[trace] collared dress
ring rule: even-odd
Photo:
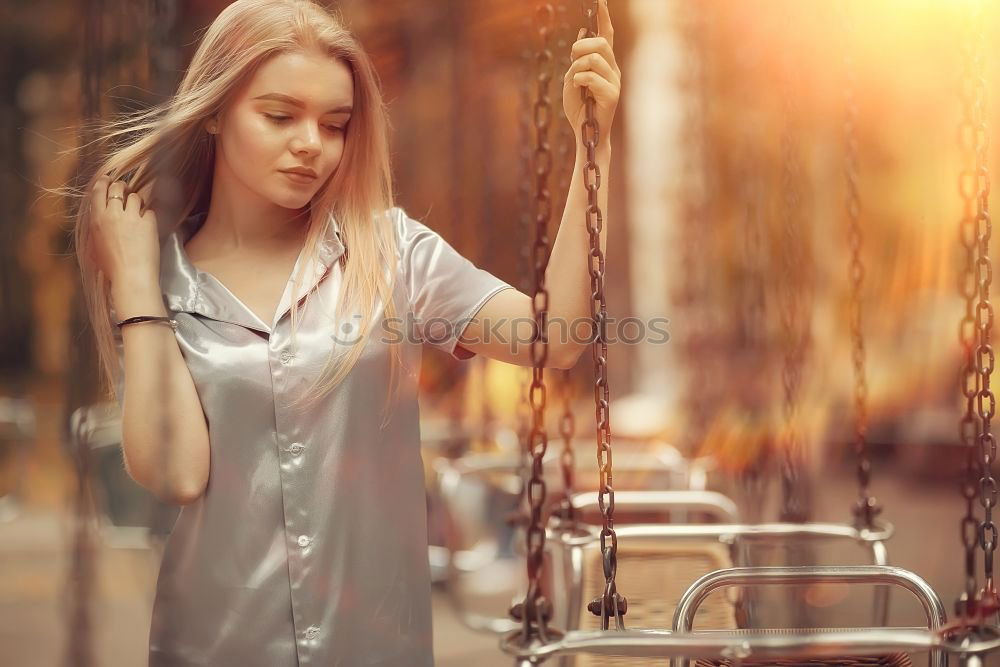
[[[158,577],[149,640],[149,667],[363,667],[425,667],[433,664],[425,492],[421,459],[417,383],[423,341],[463,359],[473,355],[456,344],[464,324],[497,292],[514,287],[464,258],[438,234],[396,207],[389,212],[399,247],[395,301],[397,317],[414,323],[400,345],[403,362],[387,420],[381,411],[389,391],[389,335],[372,335],[355,367],[340,385],[306,413],[285,406],[315,379],[335,343],[348,343],[347,330],[332,318],[342,280],[344,246],[333,218],[300,295],[317,291],[299,315],[296,345],[292,346],[290,311],[293,284],[290,277],[273,322],[263,322],[215,277],[194,267],[183,246],[204,221],[204,212],[187,218],[162,243],[161,286],[165,303],[178,325],[175,336],[195,384],[210,433],[210,477],[201,498],[182,508],[166,543]],[[124,375],[118,376],[118,392],[123,397]],[[382,332],[402,332],[404,327],[383,327]],[[307,258],[300,254],[292,277]],[[118,333],[120,359],[124,349]]]

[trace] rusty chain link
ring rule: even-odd
[[[529,39],[525,39],[521,53],[521,72],[519,90],[518,147],[518,194],[519,208],[518,225],[521,239],[532,238],[533,206],[533,149],[531,75],[533,71],[533,57]],[[524,525],[527,519],[526,499],[525,492],[530,469],[531,455],[529,441],[531,430],[531,408],[529,400],[529,391],[533,370],[524,366],[521,370],[521,390],[516,412],[520,455],[519,476],[521,483],[519,507],[509,515],[509,523]],[[518,274],[521,278],[521,291],[529,294],[533,288],[533,277],[531,273],[531,247],[526,243],[521,243],[517,258]],[[521,33],[526,36],[531,34],[531,16],[524,15]]]
[[[858,497],[853,510],[857,526],[872,529],[875,519],[881,510],[877,499],[870,494],[871,464],[867,439],[868,416],[867,407],[868,387],[865,360],[865,344],[862,326],[864,266],[862,259],[863,233],[861,225],[861,200],[859,190],[859,149],[857,133],[858,113],[856,94],[856,74],[853,55],[854,21],[851,4],[845,6],[845,22],[847,45],[845,60],[845,114],[843,131],[845,167],[847,235],[850,256],[848,272],[850,285],[850,306],[849,324],[851,339],[851,355],[854,374],[854,436]]]
[[[961,90],[963,117],[959,130],[959,141],[968,165],[959,178],[959,193],[967,202],[970,198],[976,203],[972,224],[976,234],[974,277],[976,285],[975,324],[977,335],[974,357],[974,366],[977,377],[976,408],[979,422],[977,438],[981,457],[981,475],[978,486],[979,500],[984,512],[979,531],[979,542],[984,557],[984,582],[979,602],[981,610],[997,610],[997,596],[994,580],[994,554],[997,544],[997,529],[991,516],[997,501],[997,484],[991,470],[996,457],[996,443],[990,425],[996,410],[996,402],[990,383],[995,361],[991,341],[993,309],[989,299],[992,276],[992,263],[989,253],[992,225],[989,210],[990,179],[988,166],[989,154],[989,136],[986,120],[985,42],[982,23],[982,4],[976,2],[969,13],[971,35],[965,46],[965,68]],[[963,219],[963,239],[970,226],[966,221],[971,210],[967,209]]]
[[[781,478],[782,484],[781,521],[804,522],[810,514],[802,477],[803,451],[798,425],[798,404],[802,378],[802,370],[809,328],[805,307],[806,289],[804,285],[803,254],[805,250],[801,217],[801,165],[795,134],[797,112],[794,101],[795,89],[792,73],[795,67],[790,54],[786,54],[786,70],[783,82],[783,104],[786,115],[785,129],[782,136],[782,232],[784,239],[782,256],[783,298],[779,299],[781,320],[784,337],[784,360],[781,375],[784,393],[783,410],[785,433],[782,444]]]
[[[603,218],[598,195],[601,183],[601,173],[597,158],[600,130],[595,111],[596,101],[586,88],[580,90],[585,110],[585,119],[581,127],[581,137],[586,150],[586,159],[583,172],[588,201],[586,212],[586,223],[590,244],[588,262],[591,279],[591,313],[595,328],[592,350],[595,372],[594,392],[596,416],[597,456],[599,475],[598,503],[602,516],[600,540],[606,584],[603,595],[589,603],[588,609],[601,618],[602,629],[608,629],[611,616],[615,617],[616,629],[624,630],[623,617],[627,609],[627,600],[618,593],[615,579],[617,571],[617,535],[614,528],[614,495],[610,422],[610,404],[607,363],[607,313],[605,291],[605,258],[602,250],[600,237],[603,226]],[[586,20],[586,37],[598,36],[598,0],[583,0]]]
[[[959,178],[959,194],[964,205],[959,224],[959,236],[965,262],[960,272],[958,286],[966,307],[958,331],[964,361],[960,377],[960,388],[966,404],[965,412],[959,423],[959,436],[966,453],[965,476],[960,485],[966,511],[960,523],[960,533],[965,554],[965,587],[956,607],[957,614],[965,616],[970,613],[977,594],[975,569],[976,552],[980,539],[980,523],[975,514],[975,506],[980,486],[981,470],[981,459],[977,444],[980,422],[976,412],[976,399],[980,391],[980,375],[973,360],[977,346],[976,314],[977,284],[976,279],[978,207],[978,188],[973,187],[977,181],[976,117],[977,111],[974,99],[974,83],[975,61],[970,49],[974,39],[967,39],[964,67],[968,68],[963,77],[961,94],[962,116],[958,134],[964,167]]]
[[[67,667],[89,667],[94,664],[93,619],[94,577],[97,565],[95,554],[96,539],[92,529],[94,523],[94,508],[88,486],[93,464],[91,446],[83,434],[83,429],[79,428],[71,434],[75,486],[72,495],[72,539],[69,556],[69,567],[64,594],[64,606],[67,637],[63,662]],[[83,56],[80,73],[81,91],[81,115],[85,121],[79,132],[80,143],[83,148],[79,170],[85,179],[99,164],[100,156],[92,149],[86,148],[96,136],[91,128],[101,115],[101,92],[108,83],[104,71],[105,45],[102,29],[104,22],[104,4],[92,0],[83,5]]]
[[[564,202],[567,197],[573,171],[573,154],[576,139],[569,123],[559,123],[556,133],[557,160],[559,177],[557,194]],[[569,0],[558,0],[556,7],[558,19],[558,28],[556,44],[556,49],[561,58],[556,66],[567,72],[572,63],[571,49],[575,35],[571,33],[571,28],[569,20]]]
[[[560,518],[572,525],[576,518],[576,513],[571,501],[575,487],[575,456],[573,448],[573,441],[575,433],[575,419],[572,409],[572,401],[574,394],[574,389],[571,371],[565,370],[560,373],[562,381],[561,383],[563,410],[559,423],[559,429],[563,444],[560,456],[564,498],[560,511]]]
[[[560,458],[560,464],[563,486],[563,496],[555,511],[564,524],[565,529],[572,529],[577,517],[571,501],[575,486],[575,454],[573,448],[573,441],[575,434],[575,421],[571,404],[576,392],[571,369],[559,370],[562,405],[563,409],[559,424],[560,435],[563,442]],[[573,170],[573,151],[575,147],[575,136],[569,123],[559,123],[556,134],[557,160],[559,179],[557,194],[564,202],[568,194]],[[559,0],[556,9],[558,20],[558,37],[556,43],[557,53],[561,55],[557,65],[567,71],[572,64],[571,47],[571,29],[569,21],[569,0]]]
[[[681,406],[685,415],[683,448],[689,456],[698,456],[713,415],[713,402],[709,396],[711,383],[703,380],[712,371],[705,361],[712,344],[710,334],[712,327],[708,320],[710,296],[707,286],[704,256],[707,240],[702,222],[709,214],[704,179],[708,177],[705,161],[707,132],[704,108],[706,93],[705,39],[706,7],[695,3],[679,4],[678,28],[685,48],[685,67],[678,79],[685,100],[680,132],[683,141],[680,172],[685,179],[681,192],[680,219],[677,248],[680,278],[674,293],[674,302],[687,323],[679,337],[680,353],[689,363]]]
[[[535,55],[537,94],[533,108],[535,146],[533,159],[535,176],[535,236],[533,247],[534,292],[531,304],[535,328],[531,343],[533,367],[532,380],[528,394],[532,412],[531,428],[528,443],[531,460],[530,474],[525,489],[529,513],[526,538],[528,586],[524,601],[511,608],[511,617],[522,622],[521,639],[525,645],[536,638],[549,642],[548,624],[552,615],[551,603],[543,596],[541,582],[544,556],[545,526],[543,515],[547,492],[543,464],[548,444],[545,421],[546,395],[544,372],[548,352],[547,319],[549,305],[545,277],[549,251],[548,227],[552,209],[549,185],[552,157],[548,138],[553,106],[549,90],[552,77],[552,58],[551,43],[554,12],[551,2],[540,0],[535,7],[535,19],[538,32],[538,50]]]

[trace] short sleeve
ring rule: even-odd
[[[515,289],[509,283],[478,267],[459,253],[439,234],[420,222],[411,218],[399,207],[392,210],[398,235],[401,268],[407,291],[413,319],[413,330],[422,341],[447,352],[459,360],[471,358],[475,353],[457,345],[465,327],[492,296],[505,289]]]

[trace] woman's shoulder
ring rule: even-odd
[[[390,223],[394,227],[397,245],[401,252],[405,252],[405,249],[422,240],[429,239],[441,239],[440,235],[426,224],[410,215],[401,206],[394,206],[387,212]]]

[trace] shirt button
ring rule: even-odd
[[[297,542],[300,547],[306,547],[311,543],[311,538],[305,535],[300,535]]]
[[[316,638],[319,634],[319,628],[315,626],[310,626],[305,633],[305,637],[311,640]]]
[[[304,446],[300,443],[293,443],[289,448],[288,452],[294,456],[298,456],[304,450]]]
[[[289,364],[294,355],[289,350],[284,350],[280,353],[279,358],[281,363],[286,365]]]

